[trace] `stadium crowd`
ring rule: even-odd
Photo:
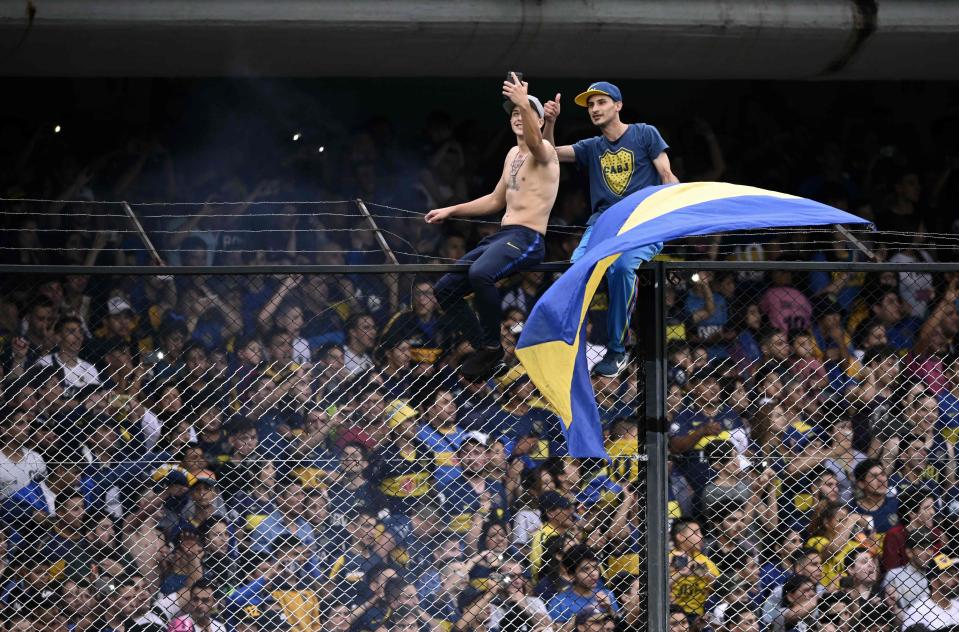
[[[2,594],[9,629],[147,630],[242,629],[338,630],[559,629],[560,625],[604,626],[608,615],[619,614],[625,630],[639,622],[639,524],[637,422],[628,418],[637,387],[607,379],[609,438],[615,464],[567,459],[559,420],[541,403],[528,379],[516,368],[496,382],[473,384],[458,377],[455,368],[467,345],[453,337],[438,316],[428,280],[414,283],[411,306],[382,321],[345,298],[322,311],[311,311],[311,302],[330,293],[329,278],[110,278],[117,285],[105,294],[104,315],[96,320],[98,298],[85,293],[86,276],[50,277],[29,288],[28,308],[4,335],[4,399],[0,475],[6,561]],[[501,334],[514,342],[524,313],[508,306]],[[78,288],[89,313],[67,307],[69,287]]]
[[[643,519],[636,375],[594,379],[610,461],[567,458],[560,423],[519,368],[490,383],[467,383],[455,371],[467,348],[435,307],[431,279],[364,275],[8,276],[0,300],[3,384],[0,442],[0,601],[5,629],[116,632],[391,630],[634,630],[645,626],[640,584]],[[863,259],[841,234],[814,241],[732,235],[673,244],[664,256],[703,260],[703,272],[673,279],[668,288],[671,632],[932,630],[959,623],[955,441],[959,438],[958,275],[708,271],[710,259],[784,260],[795,256],[839,263]],[[156,137],[140,138],[88,162],[79,153],[55,160],[29,146],[4,190],[14,197],[13,184],[63,200],[158,195],[172,200],[364,197],[404,260],[454,260],[496,224],[453,222],[441,233],[408,212],[460,200],[484,185],[478,135],[436,112],[429,117],[420,153],[402,148],[388,122],[378,119],[355,134],[325,189],[300,186],[306,157],[290,156],[289,170],[265,174],[253,160],[235,177],[181,167]],[[881,230],[952,232],[948,212],[957,190],[952,161],[923,165],[907,159],[917,139],[873,121],[839,132],[821,122],[786,128],[757,103],[739,127],[717,133],[701,119],[677,132],[671,157],[681,180],[725,179],[796,192],[875,218]],[[165,259],[173,265],[284,263],[360,264],[382,261],[382,254],[352,205],[206,205],[166,209],[136,208]],[[6,262],[120,264],[147,260],[141,243],[115,206],[9,203]],[[531,271],[503,287],[503,344],[510,354],[531,307],[551,278]],[[587,207],[582,189],[567,178],[554,211],[551,258],[568,260]],[[944,255],[911,235],[874,244],[881,259],[926,262]],[[729,140],[734,133],[765,141],[749,151]],[[592,318],[591,339],[602,340],[603,318]]]

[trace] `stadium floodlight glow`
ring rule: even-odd
[[[299,132],[297,132],[293,134],[292,139],[294,142],[298,141],[301,137],[301,133]]]
[[[54,128],[54,133],[60,133],[61,129],[61,127],[58,123]]]

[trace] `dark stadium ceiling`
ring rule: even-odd
[[[520,69],[532,76],[681,79],[957,79],[959,73],[959,2],[951,0],[239,0],[1,0],[0,5],[0,76],[240,76],[475,77],[501,74],[508,68]]]

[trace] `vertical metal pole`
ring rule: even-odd
[[[666,281],[664,263],[652,262],[652,282],[645,288],[641,319],[644,339],[645,389],[644,405],[647,503],[647,619],[649,632],[666,632],[668,625],[669,594],[668,577],[668,470],[667,429],[665,405],[667,392],[666,369],[665,285]]]

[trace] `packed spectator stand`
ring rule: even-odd
[[[513,370],[489,383],[470,384],[456,374],[468,348],[435,306],[431,274],[369,274],[347,268],[385,260],[353,198],[362,197],[402,262],[452,262],[497,223],[456,221],[442,232],[421,222],[422,211],[482,189],[485,166],[471,159],[480,135],[435,112],[417,144],[401,147],[387,121],[374,119],[341,152],[343,173],[325,176],[323,188],[300,186],[305,156],[293,153],[288,172],[247,169],[232,177],[192,171],[153,134],[109,149],[92,160],[78,152],[53,164],[48,153],[25,149],[18,177],[3,177],[4,198],[41,197],[72,202],[5,201],[4,263],[104,266],[96,274],[9,272],[0,284],[0,357],[3,373],[0,458],[2,617],[7,630],[147,631],[362,630],[633,630],[646,627],[643,598],[644,480],[637,409],[643,384],[636,365],[618,378],[593,378],[610,460],[566,457],[561,423],[517,365],[512,350],[532,306],[558,271],[528,272],[504,285],[502,333]],[[959,439],[959,271],[843,271],[843,264],[868,259],[844,234],[822,231],[722,235],[669,244],[662,259],[703,262],[699,271],[669,274],[667,308],[671,631],[933,630],[959,623],[955,442]],[[740,181],[805,195],[874,219],[880,232],[867,243],[880,262],[952,262],[953,161],[924,163],[882,145],[860,147],[849,140],[818,142],[835,131],[818,121],[792,131],[757,115],[769,142],[755,152],[724,152],[725,140],[749,127],[715,131],[700,118],[671,153],[681,178]],[[95,200],[128,198],[168,265],[233,266],[221,274],[113,274],[109,265],[150,263],[147,250],[119,207]],[[585,196],[570,170],[551,222],[550,259],[567,261],[586,217]],[[834,271],[710,269],[712,261],[806,261],[835,265]],[[590,340],[602,340],[604,299],[601,293],[591,307]],[[238,265],[287,264],[289,274],[241,274]],[[309,263],[344,266],[344,273],[322,275],[296,271]],[[171,200],[167,206],[137,205],[135,198]],[[594,363],[605,349],[591,342],[587,353]],[[341,202],[271,203],[290,198]]]

